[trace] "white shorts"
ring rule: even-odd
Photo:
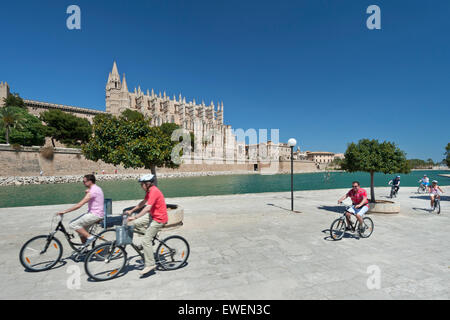
[[[349,212],[354,215],[356,214],[357,215],[362,217],[369,209],[370,208],[366,205],[364,205],[364,206],[358,209],[357,209],[353,206],[347,210]]]
[[[76,218],[69,223],[69,228],[73,230],[78,230],[82,228],[86,229],[87,228],[92,225],[102,220],[102,218],[98,217],[98,216],[88,212]]]

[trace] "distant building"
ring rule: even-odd
[[[313,161],[318,164],[327,163],[332,163],[335,158],[344,159],[344,154],[342,153],[337,153],[322,151],[306,151],[306,160],[307,160]]]

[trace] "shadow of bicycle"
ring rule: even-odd
[[[297,213],[302,213],[301,211],[297,211],[297,210],[292,211],[291,209],[282,207],[274,204],[272,203],[267,203],[267,205],[275,207],[282,209],[286,211]]]
[[[318,209],[332,212],[337,213],[343,213],[343,206],[326,206],[322,205],[322,206],[317,207]]]
[[[346,232],[344,232],[344,236],[340,239],[339,240],[335,240],[331,237],[330,233],[330,229],[329,229],[322,230],[322,233],[325,233],[329,235],[325,237],[324,240],[329,241],[338,241],[344,239],[348,239],[352,238],[358,240],[362,239],[360,237],[353,234],[348,231]]]
[[[410,198],[415,199],[417,199],[430,200],[430,196],[428,195],[423,195],[419,196],[410,196]],[[445,196],[441,195],[440,197],[441,201],[450,201],[450,196]]]

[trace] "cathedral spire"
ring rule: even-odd
[[[116,62],[115,60],[113,64],[112,75],[115,76],[119,76],[119,74]]]
[[[125,74],[123,74],[123,78],[121,91],[124,92],[128,92],[127,84],[125,76]]]

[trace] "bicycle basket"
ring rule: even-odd
[[[134,226],[120,226],[116,228],[116,244],[119,246],[127,245],[132,243]]]

